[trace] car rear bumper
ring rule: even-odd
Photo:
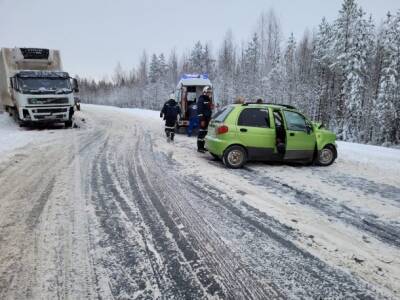
[[[228,146],[229,145],[228,141],[223,140],[213,136],[206,136],[205,142],[206,142],[205,146],[209,152],[222,157],[223,153]]]

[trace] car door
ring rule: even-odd
[[[262,160],[267,160],[269,156],[273,153],[275,145],[275,130],[270,128],[270,120],[268,108],[256,108],[246,107],[240,112],[237,123],[237,130],[238,138],[247,149],[249,155],[249,159]]]
[[[313,158],[314,150],[316,143],[315,135],[312,131],[312,127],[307,125],[307,121],[304,116],[297,112],[285,110],[283,110],[286,126],[286,150],[285,154],[284,159],[291,160],[309,160]]]

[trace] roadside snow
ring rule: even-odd
[[[63,137],[63,134],[66,132],[63,124],[59,124],[46,128],[33,128],[21,127],[6,113],[0,112],[0,161],[7,159],[11,155],[13,150],[24,147],[29,144],[33,143],[35,144],[44,143],[56,137]],[[77,126],[81,128],[86,128],[87,124],[85,118],[85,114],[81,112],[75,112],[74,119]]]
[[[23,128],[19,128],[12,118],[6,113],[2,113],[0,116],[0,160],[3,159],[7,152],[14,150],[14,149],[22,147],[32,142],[40,140],[44,140],[50,137],[51,131],[29,130]]]
[[[370,166],[374,166],[380,169],[395,170],[400,171],[400,149],[396,149],[377,146],[368,145],[345,142],[338,141],[339,158],[341,160],[350,160],[356,163],[363,164],[367,164]]]

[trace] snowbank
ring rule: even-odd
[[[33,131],[29,131],[19,128],[12,118],[6,113],[2,113],[0,116],[0,154],[3,154],[4,152],[12,150],[16,148],[22,147],[40,137],[44,136],[44,132]]]
[[[10,116],[6,113],[0,113],[0,160],[6,157],[6,154],[11,151],[18,148],[23,147],[30,143],[40,141],[44,141],[48,139],[52,136],[53,130],[42,130],[34,129],[20,128]]]
[[[346,142],[337,142],[338,146],[338,160],[351,161],[358,164],[365,164],[371,167],[375,166],[376,168],[395,171],[395,170],[400,171],[400,149],[396,149],[377,146],[368,145]]]
[[[128,108],[123,108],[122,110],[132,115],[139,116],[152,119],[155,120],[160,120],[160,112],[158,111],[151,110],[147,110],[135,108],[132,109]]]

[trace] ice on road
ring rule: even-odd
[[[400,150],[339,142],[339,159],[330,167],[303,166],[282,164],[251,163],[241,170],[230,170],[207,154],[196,153],[196,139],[177,134],[175,143],[166,143],[158,112],[86,105],[76,119],[82,126],[76,129],[55,128],[43,131],[17,128],[5,114],[0,115],[0,299],[240,299],[327,299],[392,299],[400,297]]]

